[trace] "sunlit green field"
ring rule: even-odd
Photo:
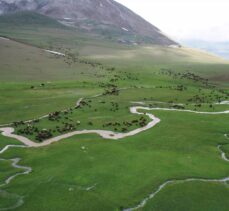
[[[124,126],[127,132],[140,127],[137,123],[127,127],[122,122],[130,122],[141,117],[130,113],[129,108],[140,103],[153,108],[175,108],[182,104],[181,110],[206,111],[212,112],[229,110],[229,105],[215,104],[229,99],[229,65],[224,61],[211,55],[187,49],[162,48],[158,46],[124,46],[97,38],[93,38],[65,29],[46,29],[41,27],[36,30],[2,27],[0,31],[0,35],[15,39],[16,41],[0,39],[0,124],[31,120],[56,111],[61,112],[61,122],[49,121],[47,117],[35,124],[40,130],[45,129],[55,130],[56,126],[61,126],[70,120],[75,124],[80,121],[75,130],[92,129],[100,129],[121,132]],[[229,163],[222,159],[221,154],[217,147],[220,143],[229,158],[229,140],[223,134],[229,134],[229,114],[221,114],[215,115],[190,113],[177,111],[148,111],[162,120],[155,127],[131,137],[118,140],[106,140],[95,134],[74,136],[51,145],[39,148],[13,148],[0,155],[4,160],[0,160],[0,185],[11,175],[24,170],[12,168],[10,158],[21,158],[20,165],[32,167],[32,172],[27,175],[21,175],[12,180],[10,184],[0,187],[0,210],[5,210],[23,200],[22,204],[13,210],[31,211],[74,210],[120,210],[136,206],[167,180],[192,178],[221,179],[229,176]],[[229,204],[228,200],[229,194],[228,183],[210,182],[183,182],[169,185],[138,210],[172,211],[195,210],[212,210],[227,211]],[[0,135],[0,149],[9,144],[20,144],[20,142]],[[54,56],[43,49],[52,49],[67,54],[66,57]],[[87,104],[75,110],[76,101],[82,97]],[[71,108],[72,112],[64,115],[63,110]],[[28,126],[26,124],[17,128],[15,133]],[[35,133],[26,136],[35,141]],[[106,125],[117,121],[121,126]],[[113,86],[118,93],[108,93]],[[60,135],[62,132],[54,131],[53,136]]]
[[[103,140],[95,135],[76,136],[62,141],[44,148],[36,149],[12,149],[3,155],[4,158],[22,157],[21,164],[33,167],[33,171],[30,175],[18,177],[14,182],[5,189],[10,192],[25,196],[25,204],[18,210],[26,210],[34,209],[36,210],[53,209],[62,210],[65,206],[69,210],[74,210],[76,206],[80,210],[114,210],[122,207],[126,207],[135,205],[166,180],[175,178],[182,179],[191,177],[202,178],[222,178],[227,176],[229,171],[227,163],[221,159],[220,154],[216,147],[218,143],[227,143],[228,141],[222,136],[228,129],[228,116],[221,115],[217,116],[190,114],[178,112],[156,112],[152,112],[162,120],[160,124],[151,130],[130,138],[117,141]],[[227,186],[215,183],[215,186],[205,184],[202,188],[202,192],[206,191],[205,197],[208,197],[208,193],[209,187],[216,195],[222,189],[223,192],[228,193]],[[208,204],[209,208],[213,205],[221,210],[226,210],[227,204],[226,196],[220,200],[214,199],[210,194],[211,203]],[[157,210],[166,206],[164,201],[160,201],[160,196],[164,198],[166,189],[154,199],[158,200],[155,206],[151,200],[147,207],[152,204]],[[169,200],[171,196],[169,193],[168,206],[174,202],[176,207],[186,207],[187,203],[182,205],[182,199],[189,196],[184,195],[180,195],[181,198],[175,202]],[[199,188],[191,190],[189,197],[197,197],[199,193]],[[176,188],[173,184],[173,194],[179,194],[180,185]],[[86,192],[86,189],[96,184],[95,188]],[[199,201],[195,206],[202,207],[202,201]],[[191,208],[189,203],[188,210],[195,210],[195,207]],[[39,199],[39,204],[35,203]],[[204,209],[207,204],[203,204]],[[90,199],[90,203],[86,202]]]

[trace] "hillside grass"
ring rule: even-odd
[[[156,46],[126,46],[89,36],[73,30],[38,26],[35,31],[31,25],[20,27],[0,27],[0,35],[14,39],[12,41],[0,39],[0,124],[37,118],[46,114],[74,107],[78,99],[82,97],[89,104],[65,116],[81,123],[76,129],[95,129],[116,130],[113,126],[102,127],[105,123],[129,121],[140,117],[129,113],[129,107],[143,101],[146,106],[171,108],[175,105],[183,104],[184,108],[199,111],[221,111],[229,109],[229,105],[215,105],[219,101],[228,100],[229,93],[228,78],[228,65],[225,61],[219,60],[213,56],[187,49],[164,48]],[[105,140],[95,134],[75,136],[42,148],[11,149],[1,155],[1,158],[11,159],[17,157],[22,158],[20,165],[33,167],[32,173],[18,177],[0,190],[0,209],[14,205],[21,196],[25,203],[16,209],[25,211],[56,210],[115,210],[135,206],[166,180],[191,178],[222,178],[229,175],[229,164],[222,160],[217,144],[227,144],[229,140],[224,137],[228,130],[229,114],[205,115],[173,111],[150,111],[162,121],[153,128],[134,136],[116,141]],[[168,186],[153,199],[148,202],[142,210],[180,210],[227,210],[229,194],[226,184],[192,182]],[[18,171],[11,167],[9,160],[0,162],[0,184],[10,175]],[[59,123],[44,119],[36,125],[40,128],[55,128]],[[9,144],[21,144],[17,141],[0,135],[0,149]],[[57,57],[44,51],[43,49],[56,50],[67,54],[69,58]],[[109,89],[114,86],[119,90],[117,95],[108,94],[96,97],[93,96],[104,93]],[[223,149],[229,157],[229,146],[225,145]],[[187,73],[191,73],[198,81],[187,77]],[[118,104],[118,109],[114,111],[113,103]],[[132,125],[127,131],[134,129],[138,125]],[[34,134],[28,138],[35,139]]]

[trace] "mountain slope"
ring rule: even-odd
[[[143,19],[127,8],[112,0],[37,0],[0,0],[0,14],[6,14],[10,12],[21,11],[25,10],[34,11],[52,17],[66,25],[89,31],[92,33],[98,34],[110,39],[114,39],[124,43],[149,43],[163,45],[173,45],[177,43],[162,34],[160,30]]]
[[[67,28],[55,20],[46,16],[34,12],[28,11],[21,11],[23,12],[10,13],[5,15],[1,15],[0,18],[0,24],[1,28],[3,24],[3,26],[11,27],[14,26],[21,27],[30,25],[46,27]]]

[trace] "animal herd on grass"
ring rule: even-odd
[[[100,108],[92,106],[92,99],[82,100],[79,105],[73,108],[69,108],[63,111],[56,111],[48,114],[46,118],[51,124],[52,122],[50,129],[41,128],[43,119],[36,119],[32,121],[28,122],[19,121],[12,124],[15,128],[18,135],[29,136],[34,137],[36,141],[41,142],[48,139],[58,135],[70,132],[75,131],[81,126],[81,121],[74,116],[75,111],[86,108],[91,109],[95,112]],[[223,91],[212,89],[210,94],[203,93],[200,87],[199,94],[193,96],[188,99],[186,105],[175,103],[171,100],[168,104],[170,108],[179,109],[184,109],[191,102],[194,106],[194,111],[204,103],[208,103],[210,108],[215,108],[210,102],[216,101],[220,101],[228,98],[229,94]],[[98,85],[104,89],[103,96],[111,95],[115,96],[119,95],[120,90],[118,86],[118,81],[127,80],[139,80],[137,75],[125,72],[120,72],[120,74],[114,73],[114,68],[107,68],[107,70],[111,76],[109,82],[103,82]],[[141,116],[138,118],[127,120],[113,121],[103,122],[106,120],[102,120],[101,127],[105,129],[112,129],[116,132],[125,132],[129,131],[135,127],[142,127],[146,126],[148,122],[147,118]],[[196,82],[200,82],[204,87],[213,87],[208,82],[208,80],[196,75],[192,73],[174,73],[169,69],[162,69],[162,74],[170,75],[170,77],[191,80]],[[164,87],[159,85],[157,88],[174,90],[183,92],[188,89],[185,85],[181,84],[180,85]],[[116,112],[120,110],[119,103],[112,101],[108,106],[110,107],[109,112]],[[94,122],[90,120],[82,125],[86,128],[95,126]],[[88,62],[86,64],[101,66],[100,64],[95,64]],[[103,101],[100,101],[100,103],[104,104],[108,102]],[[153,103],[148,105],[151,107],[154,107]],[[45,87],[45,84],[42,83],[41,87]],[[74,57],[69,55],[67,58]],[[144,98],[144,101],[147,101],[147,98]]]

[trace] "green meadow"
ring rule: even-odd
[[[37,132],[25,133],[20,132],[33,126],[39,130],[50,130],[53,137],[75,130],[98,129],[121,132],[127,132],[140,127],[141,116],[147,124],[151,120],[144,115],[132,115],[128,109],[132,106],[139,106],[155,108],[172,108],[183,110],[214,112],[229,110],[229,104],[216,104],[229,99],[229,63],[213,55],[183,47],[178,49],[158,46],[126,46],[57,25],[50,20],[50,25],[43,26],[32,23],[22,27],[17,22],[10,26],[0,18],[0,36],[10,38],[11,40],[0,39],[0,124],[20,122],[59,112],[57,120],[51,120],[47,117],[31,124],[25,123],[16,127],[15,133],[27,137],[36,142]],[[169,180],[183,180],[188,178],[221,179],[229,176],[229,163],[222,159],[221,153],[217,147],[221,143],[223,151],[229,158],[229,140],[223,134],[229,134],[229,114],[202,114],[173,111],[152,110],[147,112],[153,114],[162,121],[154,127],[131,137],[115,140],[106,140],[95,134],[77,135],[41,148],[11,148],[0,155],[0,185],[11,176],[25,171],[11,166],[12,158],[22,158],[18,165],[32,167],[32,173],[15,177],[9,184],[0,187],[0,211],[12,207],[17,211],[36,211],[115,210],[115,211],[137,206],[142,200],[158,189],[160,185]],[[191,181],[168,185],[138,210],[173,211],[203,211],[228,210],[229,202],[229,183]],[[0,135],[0,150],[9,145],[20,145],[20,141]],[[65,57],[47,53],[47,49],[65,53]],[[83,98],[80,108],[76,108],[76,101]],[[61,131],[67,123],[75,126]]]

